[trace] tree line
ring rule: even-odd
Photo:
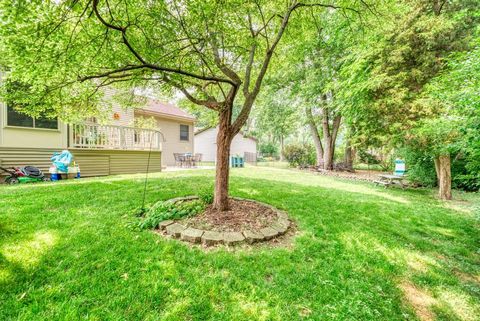
[[[260,102],[257,117],[282,109],[294,111],[296,122],[291,123],[292,130],[287,135],[290,141],[302,142],[302,132],[310,132],[308,143],[315,148],[316,156],[304,159],[325,170],[332,170],[335,157],[343,168],[352,168],[352,152],[367,162],[369,158],[393,164],[392,159],[398,157],[406,160],[411,180],[423,185],[439,187],[439,197],[450,200],[452,186],[469,190],[479,190],[480,184],[478,167],[479,139],[478,98],[474,93],[479,91],[478,74],[479,19],[480,5],[477,1],[444,1],[420,0],[410,1],[384,2],[372,8],[372,14],[354,21],[325,10],[321,16],[305,13],[301,22],[315,27],[306,29],[299,25],[294,28],[293,37],[301,40],[283,48],[290,58],[281,60],[280,65],[268,80],[271,84],[263,93],[267,98]],[[285,132],[278,132],[276,124],[260,122],[257,132],[267,143],[273,141],[264,133],[273,133],[285,140]],[[280,108],[270,103],[268,98],[285,91]],[[335,156],[339,136],[342,145],[341,157]],[[298,148],[292,150],[298,155]],[[374,150],[374,156],[368,154]]]

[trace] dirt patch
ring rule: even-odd
[[[421,321],[431,321],[435,320],[435,316],[431,310],[431,306],[435,304],[436,300],[430,295],[426,292],[418,288],[410,282],[403,282],[400,286],[403,292],[405,297],[410,305],[414,308],[416,314]]]
[[[260,231],[261,229],[271,225],[277,220],[277,213],[271,208],[265,205],[245,200],[230,199],[230,210],[222,212],[213,209],[211,205],[208,206],[204,212],[194,217],[188,219],[183,222],[186,226],[204,230],[207,230],[219,232],[228,232],[249,230],[254,231]]]
[[[468,283],[475,283],[480,284],[480,275],[474,275],[463,272],[457,269],[454,269],[454,274],[462,281]]]

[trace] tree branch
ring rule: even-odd
[[[162,80],[171,85],[179,90],[184,94],[186,98],[195,104],[204,106],[210,109],[218,111],[220,108],[222,104],[214,99],[213,97],[209,97],[209,99],[205,100],[199,99],[190,94],[186,88],[181,84],[164,75],[162,78]]]
[[[93,0],[92,4],[94,13],[99,21],[105,26],[110,29],[118,31],[122,33],[122,39],[124,43],[132,54],[140,61],[145,68],[147,68],[168,73],[172,73],[190,77],[202,80],[219,82],[228,83],[232,85],[236,85],[236,83],[230,79],[220,78],[220,77],[200,75],[180,69],[166,67],[153,64],[147,62],[133,47],[130,43],[126,35],[126,31],[128,26],[125,27],[117,26],[106,21],[100,14],[98,10],[98,4],[100,0]]]

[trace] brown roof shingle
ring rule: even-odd
[[[196,120],[196,118],[178,107],[174,105],[169,103],[163,102],[153,99],[148,99],[146,105],[141,109],[145,111],[150,112],[167,115],[168,116],[178,117],[192,120]]]

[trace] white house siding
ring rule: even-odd
[[[202,160],[208,162],[215,161],[216,157],[216,137],[218,132],[218,128],[212,128],[201,132],[195,135],[195,139],[194,146],[195,153],[202,153]],[[257,142],[253,139],[244,137],[240,132],[234,138],[232,141],[230,155],[235,156],[233,155],[244,156],[245,152],[253,153],[257,154]]]
[[[216,141],[217,129],[212,128],[199,133],[195,135],[194,147],[195,153],[202,153],[202,161],[210,162],[215,161],[216,155]]]
[[[66,124],[59,121],[59,130],[26,128],[7,126],[6,120],[7,112],[5,103],[0,100],[0,148],[40,148],[45,149],[60,150],[68,148],[68,128]],[[159,130],[164,134],[165,140],[162,144],[162,166],[170,166],[175,164],[173,153],[193,153],[194,149],[193,143],[194,137],[193,131],[194,125],[193,120],[187,119],[183,120],[179,118],[160,117],[156,117]],[[105,111],[105,118],[99,121],[103,124],[132,127],[134,124],[134,119],[138,112],[133,108],[124,108],[117,102],[113,99],[114,93],[113,89],[107,88],[105,91],[104,101],[109,102]],[[180,141],[180,124],[188,125],[190,130],[189,135],[189,141]],[[132,134],[124,139],[134,141],[133,131]],[[0,72],[0,83],[2,80],[2,75]]]
[[[146,113],[141,110],[135,110],[135,117],[154,117],[157,122],[157,129],[164,135],[164,140],[162,143],[162,166],[174,166],[175,162],[174,153],[194,153],[194,132],[193,134],[194,122],[191,120],[183,120],[179,118],[163,116],[156,116],[150,113]],[[184,141],[180,140],[180,125],[189,125],[189,141]]]
[[[165,140],[162,144],[162,166],[171,166],[175,165],[174,153],[193,153],[193,143],[194,137],[193,132],[194,124],[192,120],[183,120],[175,118],[163,117],[155,116],[154,114],[131,108],[126,109],[114,102],[112,105],[111,115],[109,116],[110,124],[121,126],[134,126],[134,117],[149,117],[154,116],[157,121],[157,128],[164,136]],[[188,125],[190,130],[189,135],[189,141],[180,141],[180,124]],[[110,97],[114,94],[113,91],[106,91],[106,97]],[[118,119],[113,118],[116,113],[118,117]],[[125,138],[133,140],[133,136]]]
[[[112,107],[111,115],[109,117],[110,119],[109,124],[119,126],[133,127],[134,125],[134,110],[135,109],[131,108],[126,109],[117,104],[113,104]],[[119,117],[115,120],[115,115]]]
[[[156,117],[159,130],[163,133],[165,140],[162,144],[162,164],[167,166],[171,166],[175,165],[174,153],[194,153],[194,147],[193,122],[190,121],[172,120],[164,118],[160,118]],[[189,126],[189,141],[180,141],[180,126],[181,124]]]

